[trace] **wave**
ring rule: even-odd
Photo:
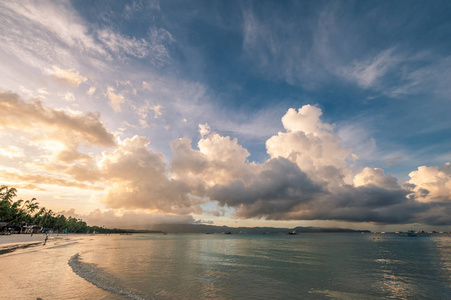
[[[79,252],[70,258],[68,262],[74,272],[75,273],[82,278],[100,288],[106,291],[121,295],[126,296],[132,299],[141,300],[153,299],[152,297],[135,292],[122,287],[119,284],[119,280],[110,274],[99,268],[94,264],[90,263],[86,263],[79,260]]]

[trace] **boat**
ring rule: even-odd
[[[294,230],[291,230],[287,233],[290,235],[296,235],[296,233],[297,235],[296,230],[292,229]]]
[[[417,237],[418,236],[416,232],[412,230],[410,230],[407,232],[407,236],[410,237]]]

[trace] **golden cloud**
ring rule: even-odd
[[[27,134],[31,132],[35,139],[44,139],[60,141],[63,143],[83,143],[100,146],[115,146],[114,135],[106,129],[100,119],[99,115],[91,112],[84,114],[70,114],[66,111],[45,107],[41,101],[25,102],[16,94],[8,92],[4,92],[0,94],[0,110],[2,114],[2,118],[0,118],[0,128],[22,131]]]
[[[48,71],[51,76],[55,78],[63,81],[75,87],[77,87],[82,83],[86,82],[88,80],[87,77],[85,77],[79,74],[79,72],[73,69],[66,70],[62,69],[57,66],[53,65],[51,70]]]

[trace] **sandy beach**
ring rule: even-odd
[[[96,247],[96,240],[109,237],[94,236],[81,234],[58,235],[49,235],[49,239],[44,247],[43,243],[46,235],[40,234],[17,234],[8,236],[0,236],[0,264],[2,272],[2,284],[0,288],[1,299],[9,300],[22,299],[98,299],[126,299],[123,297],[114,295],[95,286],[76,274],[68,263],[71,257],[79,253],[94,251]]]
[[[6,247],[13,245],[19,244],[23,244],[39,242],[44,242],[45,238],[45,234],[33,234],[33,236],[30,235],[32,234],[14,234],[10,235],[0,235],[0,246],[1,248]],[[49,235],[49,240],[57,236],[55,235]]]
[[[49,246],[53,243],[63,238],[67,239],[65,240],[71,239],[71,235],[63,235],[49,234],[47,244],[43,245],[45,240],[46,234],[33,234],[33,236],[30,234],[13,234],[11,235],[0,235],[0,255],[9,253],[14,252],[19,249],[23,249],[31,247],[36,247],[40,245],[44,246]]]

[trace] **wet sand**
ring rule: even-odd
[[[28,299],[41,299],[45,300],[52,299],[101,299],[116,300],[125,298],[103,290],[90,283],[76,274],[68,263],[71,257],[78,253],[83,253],[95,251],[95,240],[99,238],[109,238],[80,234],[58,235],[49,235],[49,239],[44,247],[43,243],[46,235],[35,233],[32,237],[28,234],[18,234],[9,236],[0,236],[0,249],[5,251],[0,256],[0,267],[2,274],[2,283],[0,287],[0,299],[5,300]]]

